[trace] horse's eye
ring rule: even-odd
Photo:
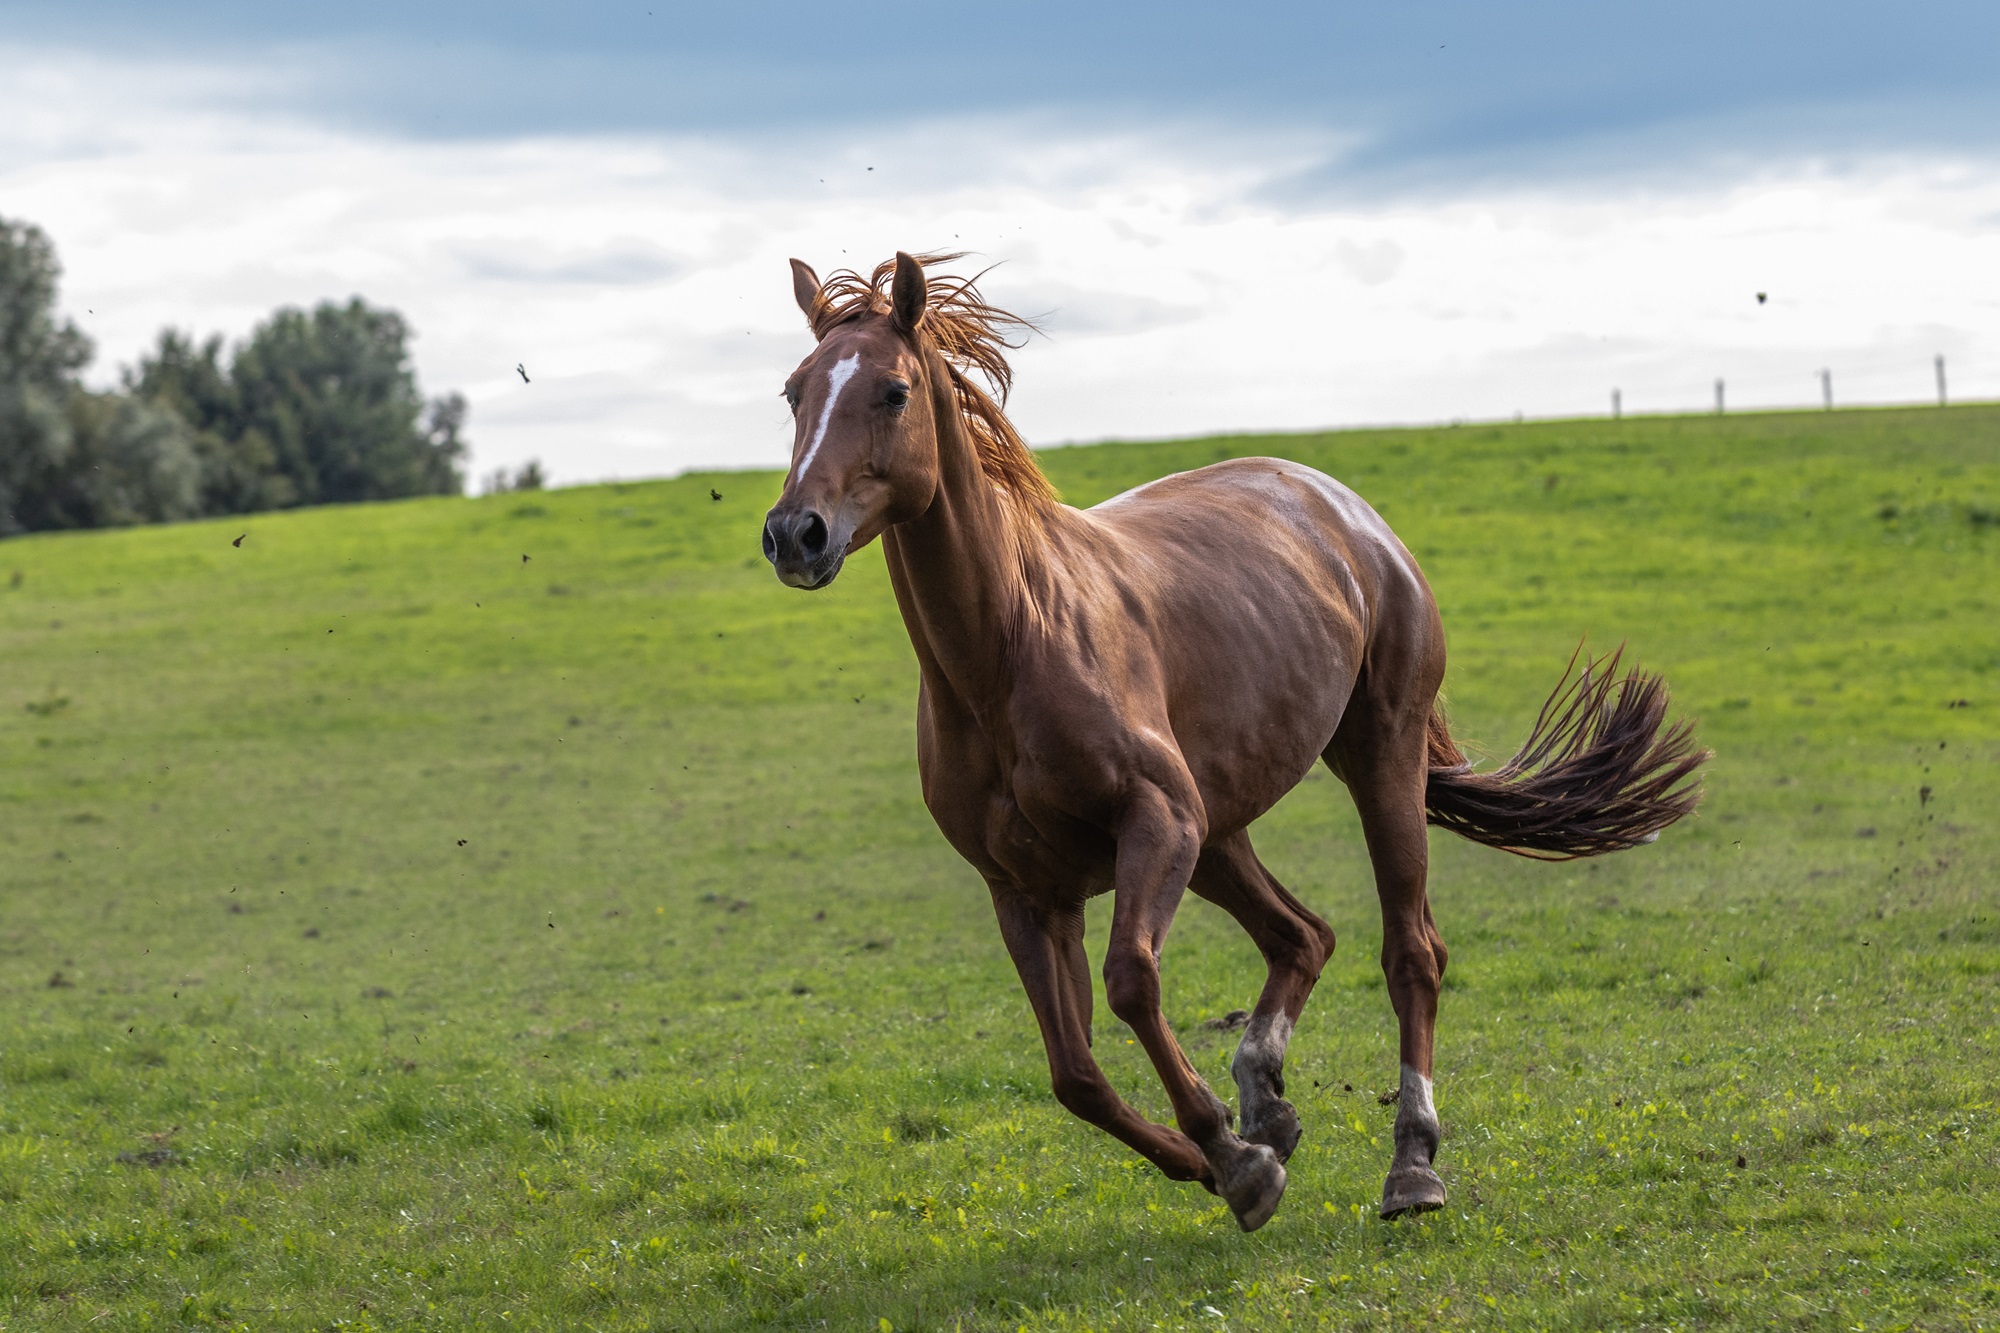
[[[781,396],[786,402],[790,410],[796,413],[799,403],[798,393],[792,388],[788,386],[781,391]]]
[[[885,402],[891,409],[900,410],[908,404],[910,396],[909,386],[899,381],[892,381],[888,386],[885,397]]]

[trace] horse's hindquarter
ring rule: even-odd
[[[1407,553],[1365,501],[1331,479],[1298,463],[1262,458],[1237,460],[1166,478],[1116,498],[1081,516],[1101,533],[1102,575],[1116,585],[1121,616],[1102,617],[1089,629],[1100,638],[1138,637],[1127,647],[1157,662],[1156,709],[1161,708],[1204,805],[1210,841],[1228,835],[1263,813],[1304,776],[1333,735],[1366,658],[1378,603],[1423,586]]]

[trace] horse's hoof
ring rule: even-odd
[[[1430,1167],[1411,1165],[1393,1170],[1385,1182],[1380,1216],[1385,1220],[1441,1209],[1446,1201],[1446,1192],[1438,1175]]]
[[[1287,1173],[1276,1153],[1265,1145],[1245,1142],[1226,1174],[1218,1173],[1219,1191],[1244,1232],[1254,1232],[1267,1222],[1276,1211],[1287,1186]]]
[[[1287,1101],[1277,1099],[1263,1107],[1255,1128],[1246,1128],[1243,1136],[1246,1141],[1261,1144],[1271,1148],[1281,1162],[1288,1162],[1301,1137],[1302,1130],[1295,1108]]]

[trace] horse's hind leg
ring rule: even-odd
[[[1439,991],[1448,955],[1430,914],[1426,893],[1428,843],[1424,802],[1427,762],[1425,734],[1429,699],[1422,711],[1358,702],[1348,711],[1326,757],[1348,786],[1359,813],[1376,878],[1384,929],[1381,962],[1400,1030],[1401,1077],[1395,1131],[1395,1156],[1383,1190],[1382,1214],[1385,1218],[1442,1207],[1446,1192],[1433,1167],[1441,1133],[1432,1098],[1433,1044]]]
[[[1190,885],[1196,893],[1228,911],[1250,935],[1267,961],[1267,980],[1230,1067],[1239,1089],[1244,1139],[1271,1147],[1283,1161],[1289,1159],[1302,1133],[1295,1109],[1284,1097],[1283,1061],[1290,1037],[1320,973],[1335,948],[1335,934],[1329,925],[1287,892],[1256,856],[1245,831],[1203,849]]]

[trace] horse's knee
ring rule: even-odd
[[[1107,1004],[1115,1016],[1133,1028],[1159,1012],[1160,994],[1158,967],[1150,957],[1136,951],[1115,951],[1106,960],[1104,972]]]

